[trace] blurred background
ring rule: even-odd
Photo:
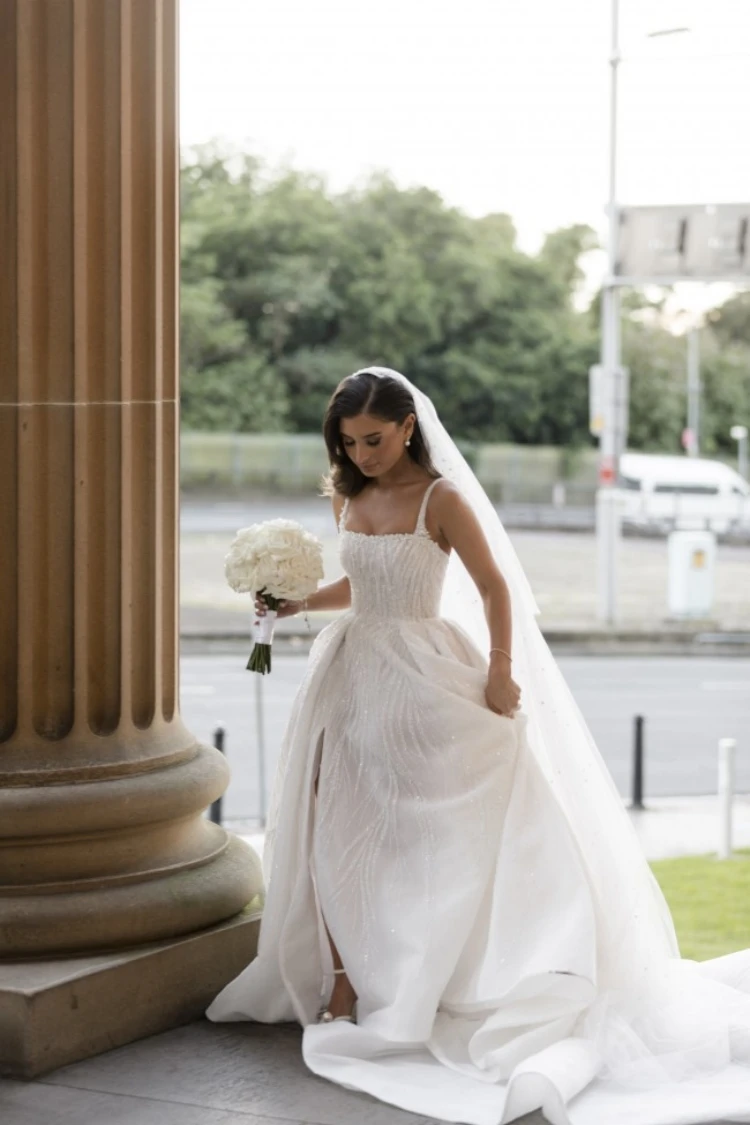
[[[737,211],[738,261],[689,281],[679,275],[618,288],[618,322],[628,387],[619,453],[617,567],[603,546],[596,496],[603,483],[596,367],[602,354],[602,304],[612,273],[612,210],[651,206],[747,204],[750,194],[750,147],[744,141],[750,98],[750,7],[741,0],[620,0],[613,47],[613,7],[600,0],[410,2],[182,0],[182,696],[187,723],[207,741],[221,722],[234,777],[224,803],[224,819],[241,827],[261,824],[278,747],[311,639],[326,620],[294,621],[276,642],[274,672],[262,683],[243,669],[249,652],[250,606],[223,583],[223,559],[236,528],[279,515],[298,520],[324,540],[327,579],[339,575],[333,520],[318,487],[326,464],[319,424],[337,381],[365,363],[394,365],[429,394],[505,520],[540,604],[540,621],[624,797],[631,796],[636,715],[642,717],[646,794],[658,799],[716,793],[718,739],[736,741],[736,788],[750,794],[750,492],[747,463],[750,392],[750,241]],[[601,582],[608,582],[617,613],[602,611]]]

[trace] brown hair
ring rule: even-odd
[[[410,413],[416,414],[414,399],[407,387],[399,379],[386,375],[379,376],[367,370],[348,377],[339,384],[329,402],[323,424],[323,433],[327,448],[331,474],[323,481],[324,492],[328,495],[335,493],[347,497],[355,496],[363,490],[369,480],[348,456],[341,443],[340,424],[342,418],[351,418],[366,413],[383,420],[402,424]],[[432,476],[438,476],[430,457],[429,450],[420,431],[419,424],[416,420],[407,452],[411,459],[424,468]]]

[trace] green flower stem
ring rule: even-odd
[[[247,665],[246,669],[262,674],[266,674],[271,671],[272,664],[271,657],[272,646],[264,644],[256,644],[254,647]]]

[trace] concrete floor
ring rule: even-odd
[[[300,1049],[301,1030],[295,1025],[266,1026],[250,1024],[215,1025],[200,1021],[62,1069],[32,1083],[0,1079],[0,1122],[4,1125],[438,1125],[433,1119],[402,1112],[362,1094],[345,1090],[311,1074],[303,1065]],[[519,1118],[519,1125],[546,1125],[541,1113]]]
[[[215,1025],[201,1021],[59,1070],[36,1082],[0,1081],[0,1120],[3,1125],[285,1125],[432,1125],[433,1119],[402,1112],[362,1094],[347,1091],[311,1074],[303,1064],[300,1048],[301,1030],[295,1025],[264,1026],[253,1024]],[[544,1118],[537,1114],[523,1118],[525,1125],[542,1125]]]

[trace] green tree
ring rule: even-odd
[[[181,380],[181,398],[183,422],[187,429],[261,433],[280,432],[286,430],[289,405],[287,390],[263,355],[246,352],[240,357],[222,364],[202,369],[183,369]]]
[[[576,289],[583,279],[581,260],[585,254],[597,248],[598,242],[594,231],[587,225],[577,224],[549,233],[546,237],[539,255],[539,260],[561,287],[567,299],[572,297]]]
[[[327,404],[338,383],[348,375],[371,362],[367,356],[338,346],[302,348],[278,361],[277,369],[280,380],[288,390],[289,400],[288,426],[291,430],[308,433],[320,431]]]
[[[736,445],[730,435],[732,425],[740,423],[750,427],[750,348],[736,343],[727,345],[715,332],[704,330],[701,334],[702,418],[702,452],[711,455],[716,454],[735,455]]]
[[[745,291],[737,294],[715,309],[709,311],[706,318],[716,337],[722,344],[729,345],[736,344],[750,346],[750,292]]]
[[[575,308],[583,256],[596,245],[592,230],[579,225],[550,233],[537,256],[519,250],[512,220],[502,213],[475,219],[445,204],[438,193],[425,188],[403,190],[380,174],[357,190],[334,195],[320,178],[286,168],[272,173],[253,157],[208,146],[189,157],[182,173],[182,312],[183,417],[187,426],[318,431],[326,402],[339,379],[360,365],[375,363],[401,368],[433,397],[449,430],[459,439],[551,443],[573,448],[588,444],[588,370],[599,354],[598,300],[585,312]],[[670,332],[663,303],[631,290],[623,298],[624,359],[631,369],[631,447],[678,450],[685,421],[685,341]],[[742,294],[709,315],[703,336],[704,449],[722,451],[732,448],[727,427],[747,413],[750,303]]]
[[[681,452],[681,435],[686,423],[685,354],[685,339],[665,331],[660,325],[625,317],[623,321],[623,359],[630,372],[630,397],[629,446],[634,449],[668,452]]]

